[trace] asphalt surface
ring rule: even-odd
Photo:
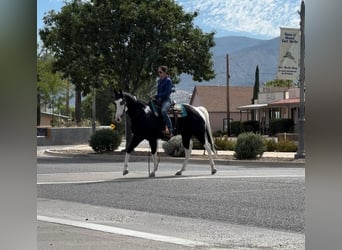
[[[235,249],[239,250],[254,249],[304,249],[304,172],[305,160],[293,158],[294,154],[270,153],[257,160],[249,161],[238,161],[233,159],[232,152],[219,152],[215,160],[218,170],[215,176],[210,175],[207,156],[203,154],[203,150],[194,150],[186,172],[180,178],[173,175],[185,159],[169,157],[161,152],[159,168],[156,178],[148,178],[147,167],[149,156],[147,144],[136,149],[130,159],[130,175],[123,177],[121,172],[124,158],[123,145],[116,152],[101,154],[94,153],[88,145],[78,145],[37,147],[37,178],[38,186],[37,215],[38,249],[148,249]]]

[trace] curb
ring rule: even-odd
[[[214,156],[214,161],[216,164],[225,165],[252,167],[286,167],[305,168],[305,162],[301,162],[281,159],[272,158],[273,160],[268,161],[264,159],[263,161],[255,160],[239,160],[229,159],[215,158]],[[44,154],[52,156],[55,156],[71,158],[79,158],[97,160],[104,161],[119,162],[123,162],[125,158],[125,154],[123,152],[99,153],[73,153],[63,152],[56,150],[45,150]],[[131,154],[130,158],[130,162],[143,161],[152,161],[150,158],[149,152],[143,151],[136,151]],[[180,164],[184,162],[184,157],[172,157],[168,156],[163,153],[159,152],[158,154],[161,162],[171,162]],[[209,164],[209,158],[204,156],[200,157],[193,156],[189,159],[188,163],[197,164]]]

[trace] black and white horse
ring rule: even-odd
[[[128,162],[131,153],[138,144],[145,139],[150,143],[152,158],[154,165],[153,171],[150,173],[150,177],[154,177],[158,168],[157,153],[157,141],[162,135],[161,131],[164,126],[163,124],[162,117],[155,115],[150,106],[144,102],[137,99],[129,93],[120,91],[114,91],[114,99],[116,106],[116,111],[115,118],[116,122],[122,122],[122,115],[126,112],[131,120],[131,129],[133,134],[132,139],[126,150],[123,173],[123,175],[128,174]],[[202,144],[208,153],[211,170],[211,174],[215,174],[216,172],[215,164],[213,160],[213,153],[216,154],[209,119],[209,115],[207,111],[204,107],[196,107],[186,104],[182,104],[187,116],[177,118],[177,131],[182,137],[182,143],[185,149],[185,159],[182,168],[177,171],[175,175],[181,175],[186,168],[191,152],[191,145],[190,141],[193,135]]]

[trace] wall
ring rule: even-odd
[[[38,132],[38,127],[37,130],[37,146],[63,145],[71,145],[84,144],[88,144],[90,137],[92,134],[92,128],[90,127],[84,127],[62,128],[56,128],[46,127],[44,128],[40,127],[39,130],[39,135]],[[40,136],[42,135],[47,135],[45,136]]]
[[[211,126],[213,132],[218,131],[222,131],[223,129],[223,120],[227,118],[227,113],[225,112],[210,112],[209,114]],[[230,112],[230,119],[233,121],[240,121],[240,117],[242,122],[247,120],[247,113],[245,112],[240,114],[240,112]]]

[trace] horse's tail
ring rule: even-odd
[[[211,126],[210,123],[209,114],[206,108],[202,106],[198,106],[199,110],[203,113],[205,119],[206,133],[208,140],[208,141],[210,144],[211,149],[214,154],[217,155],[217,151],[216,151],[214,142],[212,134]]]

